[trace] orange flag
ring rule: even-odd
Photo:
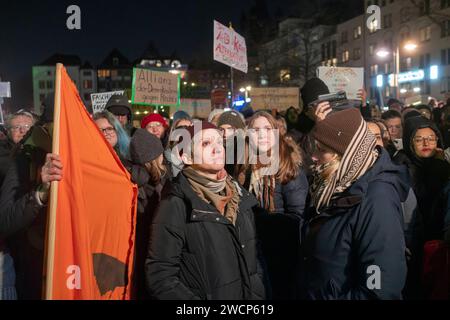
[[[51,300],[91,300],[130,299],[132,269],[134,256],[134,244],[137,189],[115,152],[107,142],[86,110],[74,85],[63,66],[59,64],[57,68],[57,78],[55,90],[55,116],[53,144],[53,152],[60,155],[63,166],[63,178],[61,182],[53,182],[51,191],[47,246],[45,298]]]

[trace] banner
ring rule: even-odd
[[[181,99],[181,103],[180,108],[176,109],[178,110],[182,110],[186,112],[194,118],[196,118],[207,119],[211,110],[211,100],[207,99]]]
[[[74,84],[63,66],[58,64],[55,91],[55,122],[53,152],[60,155],[63,166],[63,181],[53,183],[51,192],[47,248],[46,289],[46,300],[130,300],[131,278],[133,267],[137,188],[131,181],[129,174],[86,110]]]
[[[181,78],[179,74],[173,74],[169,72],[162,72],[149,69],[134,68],[133,71],[132,99],[132,103],[138,105],[168,106],[177,107],[180,105],[180,80]]]
[[[291,88],[252,88],[250,93],[251,101],[251,105],[254,110],[263,110],[276,109],[280,111],[286,110],[290,107],[300,108],[299,88],[293,87]]]
[[[318,67],[318,77],[328,86],[330,93],[335,93],[342,90],[345,91],[349,100],[358,100],[357,94],[359,90],[364,88],[364,68],[355,68],[333,67]]]
[[[108,92],[91,94],[91,98],[92,104],[93,114],[104,111],[105,108],[107,103],[111,97],[111,96],[116,95],[124,95],[124,91],[116,91],[112,92]]]
[[[3,98],[0,97],[0,124],[4,124],[4,118],[2,106],[3,102]]]
[[[247,50],[245,38],[240,35],[231,29],[226,27],[218,22],[214,20],[214,60],[220,62],[240,71],[247,73],[248,71]]]

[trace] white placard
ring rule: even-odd
[[[218,22],[214,20],[214,60],[220,62],[240,71],[247,73],[248,71],[247,50],[245,38],[240,35],[231,29],[226,27]]]
[[[356,68],[334,67],[318,67],[318,77],[328,86],[330,93],[335,93],[342,90],[345,91],[349,100],[359,100],[357,95],[359,90],[364,88],[364,68]]]
[[[92,107],[93,111],[94,114],[100,112],[104,111],[106,105],[110,98],[114,95],[124,95],[124,91],[115,91],[113,92],[108,92],[91,94]]]
[[[11,98],[11,87],[10,82],[0,82],[0,98]]]

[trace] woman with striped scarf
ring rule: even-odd
[[[369,130],[358,109],[348,109],[330,115],[317,122],[312,134],[316,143],[314,157],[314,180],[311,189],[312,205],[309,211],[301,248],[300,281],[299,293],[301,298],[308,299],[342,300],[365,299],[401,299],[406,276],[405,246],[401,202],[407,198],[409,186],[399,178],[397,166],[393,165],[386,150],[376,146],[376,138]]]

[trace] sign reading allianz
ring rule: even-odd
[[[403,83],[413,81],[420,81],[424,79],[425,78],[425,74],[424,70],[420,69],[419,70],[400,73],[398,76],[398,81],[399,83]],[[392,75],[389,75],[389,83],[394,83],[394,74],[390,74]]]

